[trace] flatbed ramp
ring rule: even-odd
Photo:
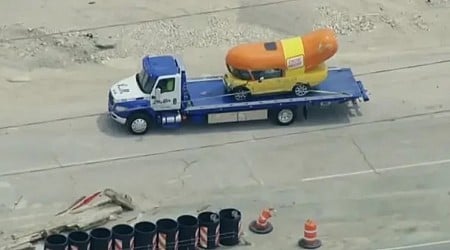
[[[235,101],[232,94],[227,93],[225,83],[222,77],[217,77],[190,79],[187,86],[191,101],[190,105],[186,108],[185,112],[191,114],[250,110],[272,108],[275,106],[306,105],[334,102],[343,102],[362,98],[365,102],[369,99],[361,82],[356,80],[350,68],[330,68],[327,79],[322,83],[314,88],[307,96],[301,97],[295,97],[291,94],[279,94],[267,96],[253,97],[251,101],[243,102],[239,102]]]

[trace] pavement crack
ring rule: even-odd
[[[264,185],[264,181],[256,176],[253,169],[251,165],[252,165],[248,158],[244,158],[245,160],[245,165],[247,168],[249,172],[249,178],[256,182],[258,185],[262,186]]]
[[[186,161],[188,160],[182,159],[182,161],[185,165],[183,169],[183,173],[182,171],[183,174],[186,173],[189,168],[193,166],[192,165],[198,162],[198,160]]]
[[[362,157],[364,161],[374,173],[379,175],[380,173],[372,163],[368,160],[367,156],[363,150],[355,140],[354,138],[351,138],[351,140],[354,146],[355,146],[359,153]]]
[[[210,144],[199,146],[180,148],[158,152],[152,152],[126,155],[104,158],[100,158],[68,163],[62,163],[58,166],[48,166],[5,172],[0,172],[0,177],[15,176],[36,173],[52,171],[63,168],[73,168],[78,167],[80,168],[93,167],[98,164],[115,162],[148,158],[156,156],[182,152],[188,152],[196,150],[209,149],[216,148],[228,145],[236,145],[249,142],[250,141],[263,141],[278,138],[315,133],[320,132],[333,131],[339,129],[368,125],[372,125],[381,123],[398,121],[416,117],[420,117],[440,114],[449,113],[450,109],[449,109],[423,113],[383,119],[364,122],[357,122],[343,125],[339,125],[302,131],[298,131],[281,134],[263,136],[259,136],[254,139],[244,139],[238,140],[215,144]],[[0,127],[1,130],[10,127]],[[377,173],[379,172],[375,171],[373,172]]]
[[[185,178],[191,177],[189,176],[191,175],[186,175],[186,173],[194,164],[198,162],[198,160],[186,161],[188,160],[182,159],[181,160],[184,164],[184,166],[182,172],[177,176],[177,180],[180,181],[182,189],[183,188],[185,187]]]
[[[15,210],[22,200],[23,199],[23,195],[20,195],[18,199],[14,202],[12,210]]]

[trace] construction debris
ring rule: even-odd
[[[117,214],[120,214],[124,211],[134,210],[135,207],[130,196],[120,193],[108,188],[87,196],[83,196],[66,209],[56,214],[44,228],[22,234],[17,234],[11,235],[11,239],[6,241],[0,249],[1,250],[27,250],[35,249],[33,243],[44,239],[49,235],[66,231],[85,230],[89,230],[102,225],[110,221],[115,219]]]

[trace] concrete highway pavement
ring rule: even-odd
[[[267,249],[277,249],[276,246],[285,246],[281,240],[294,244],[296,238],[300,237],[303,221],[309,216],[319,221],[319,232],[330,249],[368,249],[443,240],[449,235],[450,226],[445,219],[450,215],[448,208],[450,204],[448,177],[450,173],[450,160],[448,156],[449,137],[445,135],[450,133],[450,115],[440,114],[393,121],[261,139],[251,139],[241,142],[181,151],[122,161],[114,161],[12,176],[2,178],[2,197],[10,197],[8,208],[19,195],[23,196],[24,207],[41,205],[52,213],[62,204],[99,188],[110,187],[132,194],[142,211],[158,206],[168,207],[157,216],[172,215],[193,211],[206,204],[211,204],[214,208],[232,206],[242,209],[247,223],[254,218],[263,206],[276,206],[279,211],[274,221],[278,230],[265,238],[249,236],[250,240]],[[147,143],[163,144],[161,138],[149,136],[132,143],[143,146]],[[176,144],[184,138],[193,139],[195,135],[186,134],[187,137],[173,136],[170,141]],[[10,220],[5,216],[1,223],[13,224],[21,222],[20,216]],[[54,127],[55,134],[60,131]],[[104,142],[96,147],[105,146]]]
[[[256,128],[249,124],[231,125],[207,128],[199,127],[177,132],[159,132],[143,137],[130,137],[123,128],[111,123],[104,114],[21,127],[12,127],[0,130],[0,151],[5,152],[2,157],[3,163],[0,175],[11,174],[60,166],[72,165],[152,154],[168,152],[249,140],[256,138],[303,132],[331,127],[396,119],[426,113],[438,113],[450,109],[448,97],[450,86],[446,82],[450,77],[450,73],[447,69],[450,63],[439,64],[370,75],[364,75],[360,77],[373,95],[371,102],[362,104],[359,110],[348,110],[341,107],[327,110],[312,109],[308,123],[281,129],[275,126],[260,125]],[[89,87],[83,85],[61,94],[60,100],[65,100],[64,93],[70,93],[70,107],[76,107],[78,102],[84,111],[89,110],[89,104],[92,108],[90,113],[103,112],[106,107],[106,98],[105,89],[94,88],[96,96],[83,92]],[[40,116],[50,116],[52,110],[58,107],[58,100],[53,103],[42,104],[37,113],[29,115],[31,119],[38,120]],[[4,110],[5,114],[30,114],[26,110],[28,101],[24,98],[24,102],[11,110]],[[46,106],[52,107],[46,114]],[[60,110],[68,113],[70,108]],[[101,106],[105,107],[101,111],[96,108]],[[24,97],[34,92],[30,90]],[[431,80],[427,79],[430,75],[434,76]],[[25,155],[33,156],[28,158],[22,157]]]
[[[450,248],[450,242],[448,241],[440,241],[436,242],[431,242],[419,244],[394,247],[379,249],[376,250],[401,250],[405,249],[412,250],[446,250]]]
[[[362,104],[359,113],[339,107],[322,110],[312,110],[310,120],[287,128],[281,128],[263,123],[186,128],[179,131],[159,131],[143,136],[130,136],[121,128],[102,115],[0,129],[1,170],[0,175],[0,228],[11,230],[29,222],[31,213],[35,222],[55,212],[83,194],[108,187],[131,194],[143,212],[160,205],[165,208],[149,219],[154,220],[156,216],[173,216],[195,210],[210,203],[211,209],[232,206],[242,209],[246,223],[257,217],[259,210],[266,206],[275,206],[279,212],[273,220],[277,229],[265,238],[247,236],[260,249],[286,249],[286,245],[294,245],[302,233],[302,222],[309,217],[319,221],[319,234],[325,244],[323,249],[375,249],[447,240],[450,226],[444,218],[448,218],[450,159],[448,152],[450,141],[450,116],[445,110],[450,108],[447,64],[436,65],[361,76],[366,86],[373,94],[371,102]],[[55,90],[52,102],[47,103],[32,99],[41,112],[17,120],[25,122],[40,120],[39,117],[56,118],[52,111],[65,99],[72,108],[81,105],[77,112],[96,112],[106,105],[105,89],[97,86],[91,94],[87,92],[87,85]],[[3,125],[12,124],[14,114],[26,114],[30,104],[27,99],[37,88],[48,86],[36,84],[26,93],[22,94],[23,101],[13,108],[2,111],[8,119],[2,120]],[[69,115],[70,111],[63,109],[57,116]],[[14,211],[10,210],[18,198],[22,196]],[[369,72],[369,68],[360,68],[357,72]]]

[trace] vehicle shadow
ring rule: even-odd
[[[116,137],[126,137],[130,136],[130,135],[124,126],[114,121],[110,118],[108,113],[104,113],[100,115],[99,115],[96,120],[98,130],[102,133],[109,136]]]
[[[199,134],[235,132],[257,130],[274,129],[285,129],[286,127],[276,125],[267,119],[262,121],[253,121],[234,123],[212,124],[183,124],[181,128],[175,129],[154,128],[148,132],[145,136],[150,136],[155,135],[162,136],[166,135]],[[327,107],[310,107],[308,110],[308,115],[307,120],[304,120],[303,112],[300,110],[295,122],[289,126],[290,128],[294,127],[311,128],[318,126],[340,125],[349,124],[351,120],[351,117],[358,117],[363,115],[359,110],[358,106],[349,106],[346,104],[340,104]],[[126,127],[119,124],[114,121],[106,114],[103,114],[97,117],[97,126],[100,132],[111,137],[127,137],[134,136],[127,131]]]

